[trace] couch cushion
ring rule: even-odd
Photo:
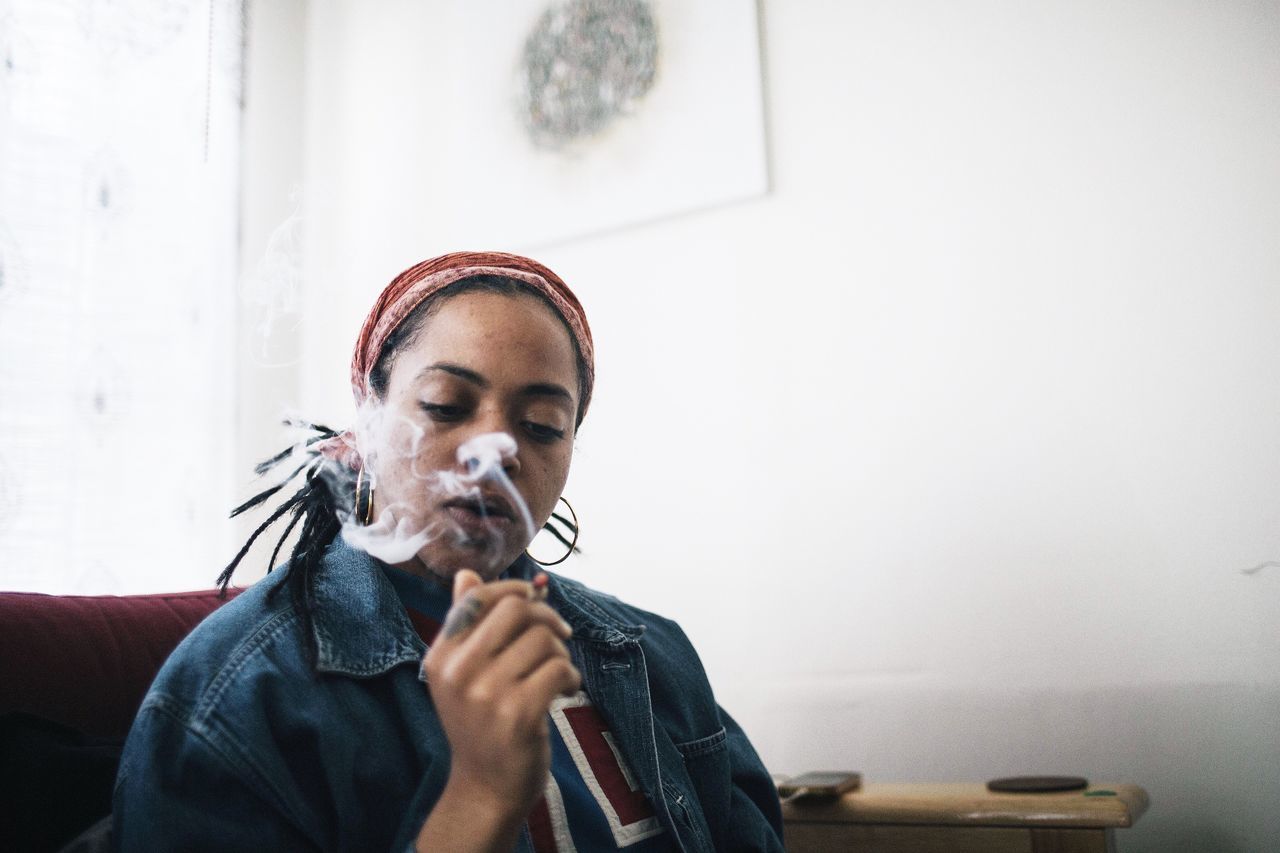
[[[110,813],[113,786],[123,745],[119,738],[91,738],[65,726],[25,714],[0,714],[0,803],[0,850],[40,852],[57,851]]]
[[[122,737],[127,731],[148,687],[172,649],[206,616],[224,602],[217,590],[135,596],[60,596],[31,593],[0,593],[0,712],[24,712],[63,723],[89,735]]]

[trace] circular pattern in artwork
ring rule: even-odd
[[[532,141],[541,148],[559,149],[602,132],[619,116],[629,113],[653,86],[660,54],[657,27],[650,4],[644,0],[571,0],[553,5],[542,13],[526,40],[520,64],[520,115]]]

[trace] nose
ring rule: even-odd
[[[519,451],[518,446],[509,454],[504,454],[502,461],[503,472],[511,479],[520,471],[521,465],[519,457]]]
[[[504,454],[500,459],[502,469],[509,478],[519,472],[521,468],[518,453]],[[474,475],[489,467],[479,456],[472,455],[463,460],[463,465],[468,475]]]
[[[468,475],[475,477],[483,477],[500,467],[507,477],[512,477],[520,471],[519,449],[516,440],[506,431],[488,431],[476,434],[460,445],[457,452],[458,462]]]

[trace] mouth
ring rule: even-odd
[[[482,539],[495,533],[504,534],[513,527],[516,518],[514,510],[509,501],[503,496],[494,494],[481,494],[451,499],[443,504],[443,510],[462,530],[469,539]]]
[[[515,519],[515,514],[508,499],[498,494],[480,494],[448,500],[443,506],[447,509],[458,509],[482,517],[496,518],[511,521]]]

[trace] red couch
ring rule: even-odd
[[[132,596],[59,596],[29,593],[0,593],[0,713],[25,712],[58,722],[90,735],[124,737],[151,682],[170,652],[206,616],[224,602],[217,589],[195,592]]]
[[[0,592],[0,850],[56,850],[110,812],[111,789],[123,739],[152,680],[171,651],[204,617],[225,602],[217,590],[134,596],[66,596]]]

